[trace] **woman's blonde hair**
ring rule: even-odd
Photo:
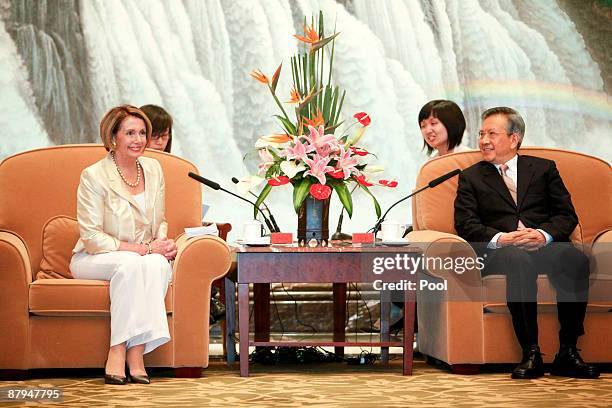
[[[100,123],[100,135],[103,143],[107,151],[113,151],[115,147],[114,139],[116,134],[119,129],[122,122],[126,117],[131,116],[142,119],[144,121],[146,129],[146,144],[148,145],[150,141],[152,132],[152,126],[147,116],[137,107],[130,105],[121,105],[111,109],[105,114]]]

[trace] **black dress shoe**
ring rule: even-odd
[[[150,384],[150,379],[148,375],[147,374],[141,375],[132,375],[130,371],[129,367],[126,362],[126,369],[125,367],[127,377],[132,383],[139,384]]]
[[[150,379],[148,375],[133,375],[129,374],[129,377],[132,383],[139,384],[150,384]]]
[[[104,376],[104,380],[105,384],[116,385],[125,385],[128,383],[128,379],[126,376],[122,376],[109,374],[105,374]]]
[[[125,385],[129,382],[127,376],[122,376],[111,374],[107,374],[105,371],[104,380],[105,384],[114,385]],[[107,360],[104,365],[105,369],[106,368]]]
[[[535,345],[523,350],[523,357],[521,362],[512,372],[511,378],[516,379],[532,379],[540,377],[544,375],[543,361],[541,355],[539,346]]]
[[[555,357],[551,371],[552,375],[576,378],[593,379],[598,378],[600,374],[597,368],[584,362],[578,352],[577,346],[562,346],[559,351],[559,352]]]

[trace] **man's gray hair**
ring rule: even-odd
[[[484,120],[488,117],[493,115],[500,114],[504,115],[507,119],[508,125],[506,130],[508,134],[517,133],[519,137],[517,148],[520,148],[524,136],[525,130],[525,123],[521,115],[515,110],[509,107],[505,107],[496,107],[485,110],[481,115],[481,119]]]

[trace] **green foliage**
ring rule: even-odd
[[[313,184],[310,177],[307,177],[302,179],[294,185],[293,196],[294,210],[298,213],[303,201],[309,193],[310,186]]]

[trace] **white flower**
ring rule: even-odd
[[[243,196],[260,185],[266,179],[255,175],[253,175],[240,179],[236,186],[237,192],[238,190],[239,195]]]
[[[286,160],[282,162],[281,161],[280,168],[285,175],[291,179],[299,172],[307,169],[307,167],[302,163],[301,162],[298,166],[293,160]]]
[[[364,173],[375,173],[382,172],[384,171],[384,167],[380,165],[367,165],[363,170]]]

